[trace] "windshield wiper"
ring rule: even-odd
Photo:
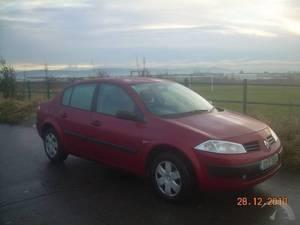
[[[196,109],[198,110],[187,111],[189,112],[184,112],[184,114],[195,114],[200,113],[207,112],[210,110],[206,110]]]
[[[196,110],[189,111],[185,112],[179,113],[168,114],[160,115],[161,117],[170,118],[182,117],[183,116],[191,115],[205,112],[209,112],[209,110],[202,110],[198,109]]]

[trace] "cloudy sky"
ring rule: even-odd
[[[243,69],[247,71],[300,71],[300,0],[221,0],[217,1],[205,0],[73,0],[0,0],[0,55],[20,69],[33,67],[47,62],[51,66],[77,65],[86,66],[92,64],[103,66],[135,66],[136,58],[146,56],[148,67],[219,67],[227,69]]]

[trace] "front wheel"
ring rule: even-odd
[[[45,152],[50,161],[56,163],[63,162],[67,157],[68,156],[64,153],[60,142],[58,136],[54,130],[50,128],[45,132],[43,136],[44,146]]]
[[[182,200],[189,196],[193,187],[193,178],[192,174],[185,161],[180,157],[178,155],[171,152],[167,152],[159,155],[155,158],[152,164],[151,169],[151,178],[152,184],[155,190],[159,196],[167,200],[171,201],[175,201]]]

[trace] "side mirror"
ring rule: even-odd
[[[140,114],[134,112],[124,111],[119,111],[116,113],[116,117],[122,119],[136,121],[144,121],[143,116]]]
[[[215,107],[219,112],[223,112],[225,109],[217,106]]]

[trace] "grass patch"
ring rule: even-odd
[[[0,123],[16,124],[21,123],[31,118],[35,110],[37,104],[34,102],[22,101],[11,99],[7,100],[4,100],[0,101]]]
[[[296,171],[300,171],[300,115],[294,116],[289,116],[283,117],[279,119],[275,119],[274,117],[268,117],[260,113],[256,112],[251,114],[251,116],[263,121],[269,125],[276,132],[280,139],[283,146],[283,159],[282,157],[283,167],[284,167],[290,170]]]

